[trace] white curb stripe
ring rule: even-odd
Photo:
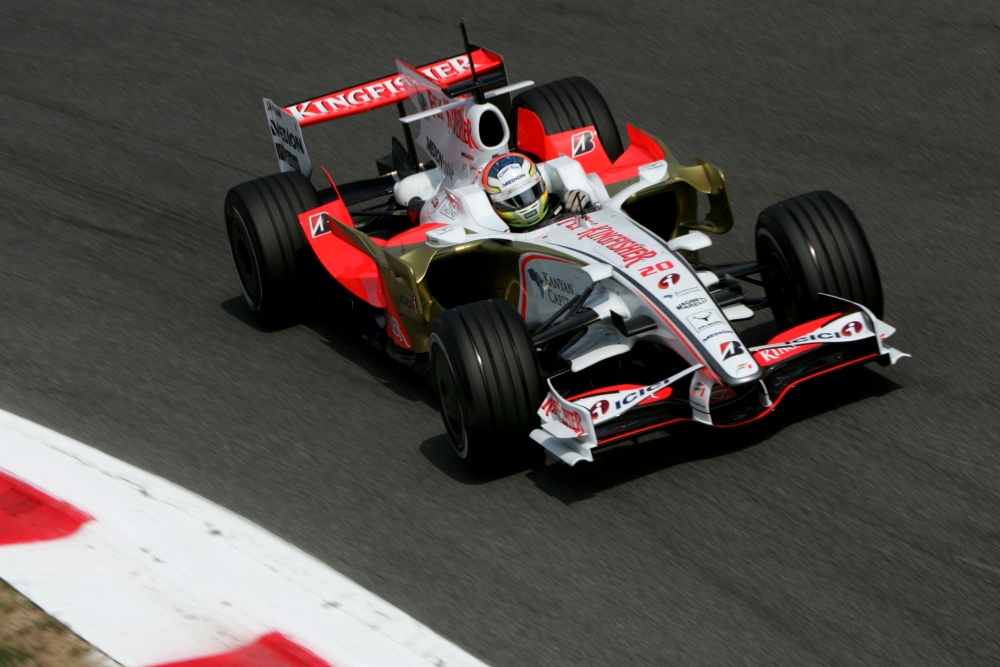
[[[147,665],[195,658],[233,650],[273,631],[280,632],[337,667],[360,665],[483,665],[480,661],[329,567],[240,516],[174,484],[22,418],[0,410],[0,468],[95,517],[73,535],[58,540],[0,547],[0,576],[122,665]]]

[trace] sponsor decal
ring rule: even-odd
[[[543,294],[545,290],[545,281],[543,277],[536,271],[532,268],[527,269],[527,274],[530,280],[536,285],[539,290],[540,294]]]
[[[737,367],[736,372],[737,375],[746,372],[751,372],[753,369],[753,364],[744,362],[746,363],[742,363]]]
[[[610,408],[610,402],[605,399],[601,399],[592,405],[590,409],[591,416],[595,421],[605,414],[607,414]]]
[[[820,342],[852,337],[861,333],[864,329],[863,325],[859,322],[854,321],[847,324],[839,331],[821,331],[817,333],[810,334],[796,338],[787,342],[791,344],[799,344],[811,342]]]
[[[327,114],[355,107],[362,107],[380,99],[384,95],[395,96],[401,94],[405,86],[402,75],[394,77],[390,77],[371,84],[293,106],[287,109],[300,120],[314,116]]]
[[[702,342],[706,342],[711,339],[723,335],[731,334],[735,333],[731,330],[724,330],[722,331],[714,332],[702,338]]]
[[[700,398],[704,397],[708,389],[707,385],[703,382],[699,381],[693,385],[691,390],[691,394]]]
[[[398,344],[407,349],[412,349],[404,330],[398,320],[393,314],[387,313],[386,318],[386,328],[390,335]]]
[[[627,392],[616,392],[619,397],[614,399],[602,398],[594,402],[589,409],[592,417],[596,421],[609,414],[613,416],[618,414],[631,405],[640,403],[644,400],[656,398],[661,400],[669,395],[671,390],[667,389],[664,396],[660,397],[656,396],[657,392],[662,391],[669,383],[669,378],[654,384]]]
[[[454,220],[458,214],[458,208],[454,200],[451,196],[449,196],[439,201],[436,196],[432,203],[432,206],[435,210],[435,212],[448,218]]]
[[[402,99],[406,94],[406,84],[403,75],[392,75],[370,83],[291,106],[286,109],[300,121],[319,116],[348,114]],[[461,55],[419,69],[419,73],[443,87],[455,80],[462,78],[469,69],[469,60],[467,55]],[[497,61],[490,55],[478,50],[473,55],[476,61],[477,72],[493,69]]]
[[[567,409],[553,397],[549,396],[541,408],[546,416],[550,416],[572,430],[579,436],[585,435],[580,415],[574,411]]]
[[[642,244],[615,230],[613,226],[608,224],[604,224],[577,232],[579,239],[590,239],[617,254],[623,259],[626,269],[639,262],[656,257],[657,251],[648,248]],[[566,226],[567,221],[562,221],[559,225]]]
[[[646,266],[639,270],[639,275],[643,277],[647,277],[654,274],[674,268],[674,264],[670,261],[663,261],[654,265]]]
[[[419,312],[419,310],[416,298],[414,295],[400,294],[398,300],[402,305],[407,307],[415,312]]]
[[[720,351],[724,360],[744,353],[744,350],[740,342],[736,341],[727,341],[720,344]]]
[[[321,235],[327,234],[331,232],[329,216],[325,213],[319,213],[310,216],[309,223],[312,237],[315,238]]]
[[[702,291],[702,287],[692,287],[679,290],[674,293],[677,296],[684,296],[689,294],[698,293]]]
[[[791,352],[798,352],[802,349],[794,345],[789,347],[776,347],[769,350],[761,350],[756,354],[760,354],[760,360],[765,363],[772,364]]]
[[[711,403],[716,403],[727,400],[737,395],[730,387],[723,385],[715,385],[711,391],[710,400]]]
[[[588,130],[572,135],[571,139],[572,147],[572,157],[576,158],[580,156],[591,152],[595,150],[594,133]]]
[[[272,119],[270,122],[271,131],[273,136],[277,137],[291,148],[299,152],[304,152],[304,147],[301,138]]]
[[[428,137],[426,141],[426,147],[428,152],[434,161],[436,166],[449,178],[454,178],[454,167],[444,159],[443,155],[440,150],[432,139]]]
[[[858,321],[853,321],[844,325],[844,326],[841,330],[841,334],[845,337],[850,337],[854,335],[862,332],[864,328],[862,324]]]
[[[677,310],[690,308],[702,305],[708,301],[706,298],[699,297],[687,300],[676,305],[675,307]]]
[[[687,321],[696,334],[706,329],[723,324],[723,320],[715,310],[705,310],[688,316]]]
[[[476,149],[472,136],[471,121],[465,117],[464,108],[460,107],[446,110],[446,118],[448,126],[451,131],[458,139],[471,148]]]
[[[538,272],[533,268],[528,268],[527,271],[528,278],[535,284],[539,291],[540,296],[546,295],[551,302],[559,306],[563,305],[568,302],[571,297],[575,295],[574,285],[568,281],[551,275],[545,271]]]
[[[301,171],[299,162],[297,157],[288,151],[284,144],[280,143],[276,143],[275,146],[278,157],[278,159],[286,162],[296,170]]]
[[[435,117],[444,121],[451,132],[461,141],[472,149],[477,149],[472,140],[471,121],[467,119],[463,108],[459,107],[446,110],[435,115]],[[449,99],[440,96],[431,90],[425,90],[419,95],[421,111],[441,107],[449,103]]]
[[[680,274],[675,273],[671,273],[662,277],[659,282],[658,285],[660,289],[668,289],[675,285],[679,282],[681,278]]]

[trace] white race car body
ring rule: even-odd
[[[531,135],[542,176],[551,194],[562,199],[568,191],[585,191],[593,205],[582,213],[560,213],[529,231],[514,234],[495,213],[481,184],[483,166],[514,143],[503,112],[486,100],[531,83],[499,86],[478,98],[446,88],[470,81],[469,60],[483,73],[502,71],[502,60],[488,51],[480,50],[416,69],[399,62],[398,75],[284,107],[264,100],[281,169],[312,172],[300,127],[406,100],[413,112],[402,117],[411,143],[433,161],[433,167],[386,174],[398,213],[419,200],[414,227],[386,240],[372,237],[353,218],[373,211],[350,211],[333,180],[327,203],[298,217],[315,254],[331,274],[356,296],[380,311],[390,346],[415,358],[427,352],[428,330],[445,301],[433,282],[436,267],[459,256],[491,252],[516,261],[486,291],[515,305],[539,348],[571,320],[583,323],[556,353],[565,370],[547,378],[549,391],[538,411],[539,424],[530,437],[568,464],[592,459],[595,447],[688,419],[717,427],[751,422],[769,412],[795,384],[847,365],[881,358],[892,363],[904,355],[884,342],[895,331],[862,305],[829,296],[829,315],[800,325],[762,345],[749,346],[732,323],[753,317],[754,311],[731,293],[732,279],[694,264],[698,252],[712,244],[705,231],[726,232],[732,222],[720,172],[710,165],[684,166],[646,134],[630,127],[631,148],[613,162],[596,149],[594,127]],[[671,352],[658,377],[646,366],[643,383],[626,378],[611,384],[572,381],[643,345]],[[677,183],[687,189],[674,197],[678,221],[655,231],[630,216],[629,206],[649,192],[667,192]],[[713,209],[705,219],[680,221],[698,192],[709,197]]]

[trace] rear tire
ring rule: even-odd
[[[432,325],[430,339],[430,361],[434,388],[439,400],[443,422],[456,453],[471,469],[484,474],[505,472],[545,460],[544,450],[528,438],[531,430],[539,425],[537,411],[544,397],[543,383],[532,342],[523,321],[506,301],[494,299],[460,306],[445,311]]]
[[[857,218],[845,202],[829,191],[816,191],[796,196],[774,204],[761,212],[756,225],[756,252],[759,264],[770,267],[761,274],[777,325],[783,329],[821,317],[817,295],[822,292],[866,305],[878,317],[882,317],[883,297],[881,283],[874,255]]]
[[[517,95],[513,102],[511,133],[513,137],[517,138],[517,112],[520,107],[533,112],[539,117],[547,134],[554,134],[590,126],[594,126],[599,139],[610,161],[614,162],[625,151],[613,116],[605,100],[593,83],[582,77],[570,77],[534,87]]]
[[[297,171],[280,173],[260,178],[235,186],[227,193],[224,210],[231,257],[244,299],[259,322],[268,327],[286,326],[299,318],[314,297],[313,286],[321,273],[319,263],[307,241],[298,220],[298,214],[319,207],[320,199],[310,180]]]

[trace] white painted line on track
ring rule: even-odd
[[[483,665],[477,659],[323,563],[240,516],[170,482],[20,417],[0,410],[0,469],[95,517],[64,539],[0,546],[0,576],[123,666],[147,665],[198,658],[238,648],[276,630],[337,667],[360,665]]]

